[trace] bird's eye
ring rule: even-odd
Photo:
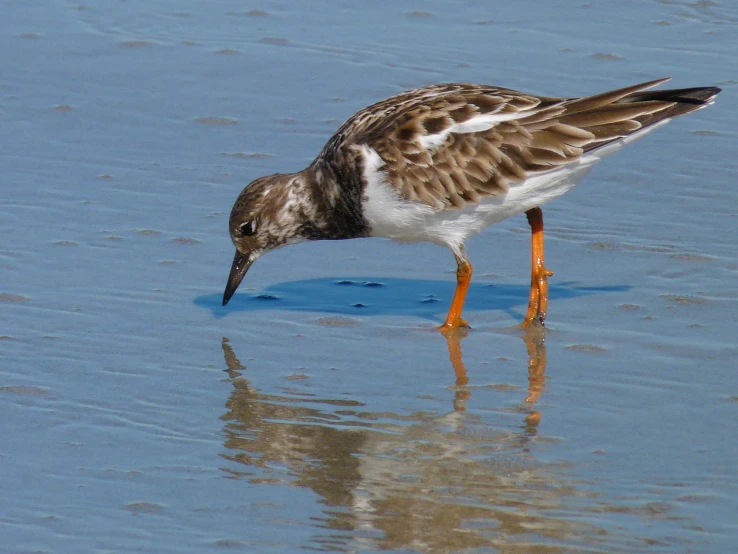
[[[242,236],[249,236],[253,235],[256,231],[256,221],[252,221],[244,223],[240,226],[240,231]]]

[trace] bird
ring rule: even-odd
[[[469,327],[461,315],[473,270],[465,245],[467,238],[504,219],[525,213],[531,230],[531,275],[528,307],[521,326],[526,329],[536,321],[543,326],[548,310],[548,278],[554,274],[545,264],[543,214],[540,206],[572,189],[598,161],[678,116],[709,106],[721,89],[713,86],[651,91],[671,78],[662,78],[590,96],[567,98],[541,96],[483,84],[450,83],[430,85],[401,93],[361,109],[341,126],[310,165],[302,171],[259,177],[244,188],[236,199],[229,217],[229,234],[236,249],[223,298],[223,307],[229,302],[251,265],[267,251],[304,241],[383,237],[402,242],[429,242],[449,248],[457,262],[456,287],[445,321],[438,329],[444,331]]]

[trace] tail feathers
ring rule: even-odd
[[[664,119],[674,117],[694,111],[712,103],[716,95],[722,91],[717,87],[693,87],[695,88],[676,89],[635,93],[621,100],[620,103],[635,103],[657,101],[674,103],[675,104],[651,115],[648,119],[640,122],[644,125],[649,125]]]
[[[605,94],[573,101],[565,105],[566,109],[561,119],[562,123],[576,126],[593,134],[595,139],[583,148],[585,152],[597,149],[613,141],[635,134],[641,135],[644,129],[678,116],[700,109],[712,103],[714,98],[722,90],[717,87],[701,87],[655,91],[643,89],[652,87],[666,80],[657,80]]]
[[[659,91],[638,92],[623,98],[620,102],[628,102],[651,101],[651,100],[672,102],[701,105],[712,101],[717,94],[723,90],[718,87],[696,87],[692,88],[663,90]]]

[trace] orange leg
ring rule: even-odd
[[[548,302],[548,277],[552,276],[553,272],[547,269],[544,262],[544,235],[542,210],[538,207],[525,212],[531,229],[531,247],[532,251],[531,284],[528,308],[522,326],[527,328],[535,319],[543,324],[546,317]]]
[[[472,265],[464,258],[456,256],[457,264],[457,285],[447,317],[443,325],[439,327],[439,330],[454,329],[461,327],[468,327],[467,322],[461,318],[464,302],[471,279],[473,271]]]

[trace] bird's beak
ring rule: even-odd
[[[236,250],[231,269],[226,287],[224,293],[222,306],[225,306],[229,301],[237,289],[251,264],[255,258],[248,254],[243,254],[237,250]]]

